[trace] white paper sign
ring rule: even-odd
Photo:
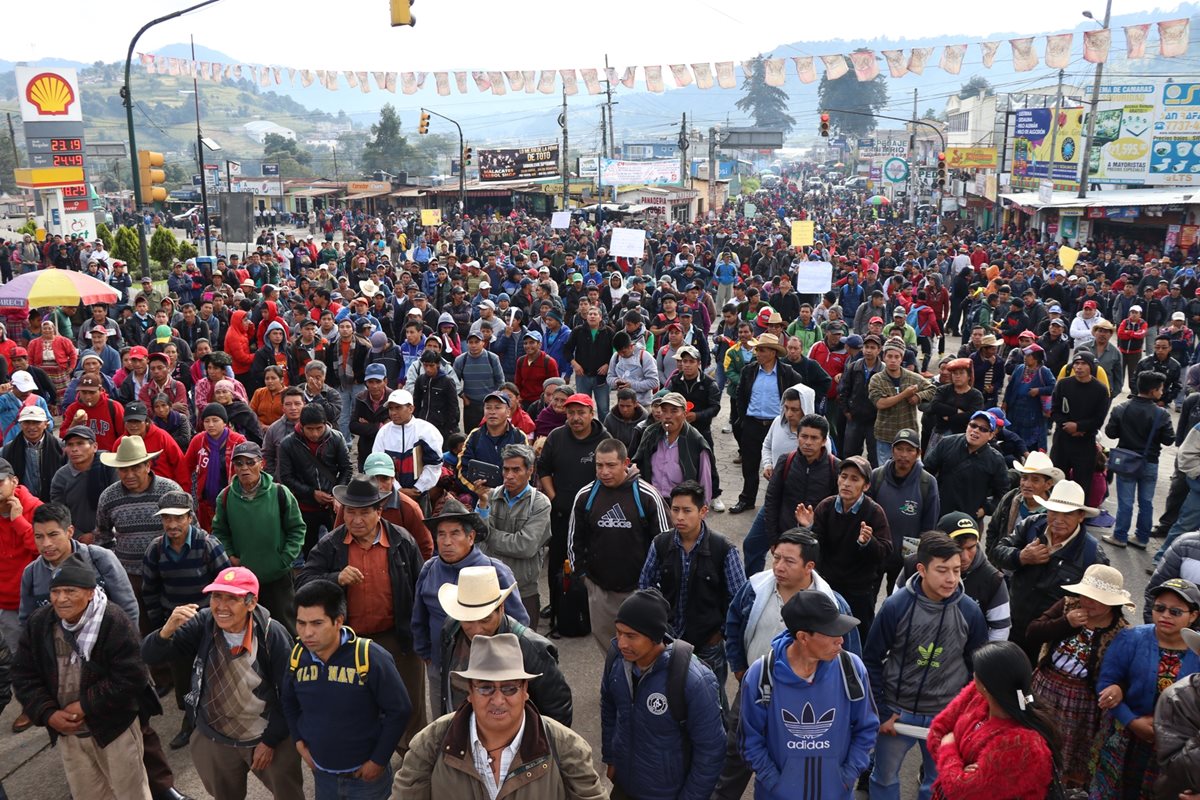
[[[610,255],[622,257],[639,258],[644,257],[646,231],[642,229],[622,228],[613,228],[611,238]]]
[[[555,229],[566,229],[570,227],[571,213],[570,211],[558,211],[552,213],[551,227]]]
[[[826,262],[805,261],[800,264],[797,270],[795,285],[796,292],[800,294],[821,294],[830,290],[832,286],[833,264]]]

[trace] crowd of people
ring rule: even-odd
[[[245,797],[251,772],[278,798],[302,797],[306,773],[318,797],[705,798],[795,798],[900,797],[902,765],[915,746],[921,755],[919,798],[1174,797],[1200,790],[1200,760],[1192,743],[1200,720],[1200,407],[1200,285],[1193,253],[1126,239],[1091,239],[1071,269],[1060,269],[1056,245],[1026,228],[910,225],[861,204],[861,196],[801,190],[802,171],[753,197],[761,213],[746,218],[739,198],[700,222],[637,222],[648,234],[642,259],[609,255],[612,224],[576,219],[564,230],[525,212],[459,216],[426,228],[404,213],[319,215],[310,235],[264,232],[248,254],[174,264],[166,283],[134,278],[95,241],[0,242],[4,274],[42,268],[86,270],[117,290],[117,303],[0,311],[0,686],[22,706],[12,729],[46,728],[75,797],[182,798],[151,722],[168,696],[186,713],[168,748],[187,748],[206,791],[219,800]],[[557,639],[591,635],[603,655],[599,697],[580,697],[558,659]],[[1105,548],[1146,550],[1143,620]],[[604,778],[572,721],[598,702]],[[829,290],[808,296],[795,289],[815,261],[834,265]],[[1168,501],[1154,519],[1160,457],[1177,448]],[[715,530],[721,513],[754,515],[743,542]],[[817,223],[812,247],[789,247],[794,219]]]

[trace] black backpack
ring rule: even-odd
[[[667,670],[667,691],[668,711],[677,724],[686,731],[688,718],[687,713],[686,686],[689,667],[694,651],[693,645],[680,639],[675,639]],[[615,647],[610,647],[604,666],[603,679],[607,680],[619,654]]]

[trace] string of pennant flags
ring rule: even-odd
[[[539,70],[456,70],[425,72],[299,69],[292,67],[199,61],[138,52],[140,63],[148,73],[221,81],[246,79],[263,88],[288,82],[292,86],[311,87],[314,83],[337,92],[343,83],[366,94],[372,91],[372,81],[377,90],[412,95],[424,88],[431,74],[438,95],[449,96],[453,86],[460,95],[470,93],[472,84],[477,92],[503,96],[509,92],[555,94],[561,88],[568,95],[578,95],[581,86],[590,96],[604,92],[602,82],[634,88],[639,67]],[[770,58],[762,59],[763,81],[772,87],[785,85],[789,59],[801,83],[814,83],[818,78],[818,64],[828,80],[838,80],[852,73],[858,81],[870,81],[880,75],[880,59],[873,49],[860,49],[848,54]],[[1008,40],[1015,72],[1029,72],[1043,62],[1047,68],[1067,68],[1074,45],[1074,32]],[[1126,59],[1146,58],[1151,28],[1156,25],[1159,37],[1158,55],[1172,59],[1187,54],[1190,36],[1189,18],[1124,26]],[[732,89],[737,87],[734,60],[711,63],[674,64],[666,66],[676,87]],[[935,47],[879,50],[891,78],[900,78],[910,73],[920,75],[932,63]],[[1083,31],[1083,59],[1091,64],[1107,63],[1112,47],[1112,28]],[[960,74],[969,44],[944,45],[936,66],[950,74]],[[641,66],[644,84],[649,91],[659,93],[666,90],[663,65]],[[1003,41],[978,42],[983,68],[992,68]],[[749,79],[756,71],[755,61],[741,61],[743,75]],[[1035,38],[1046,39],[1040,63]]]

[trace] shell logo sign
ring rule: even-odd
[[[22,118],[24,122],[82,122],[80,95],[77,71],[72,68],[17,67],[15,71]]]
[[[51,116],[61,116],[66,115],[70,106],[76,102],[75,94],[71,86],[60,76],[54,73],[46,72],[35,77],[27,86],[25,92],[25,97],[42,115]]]

